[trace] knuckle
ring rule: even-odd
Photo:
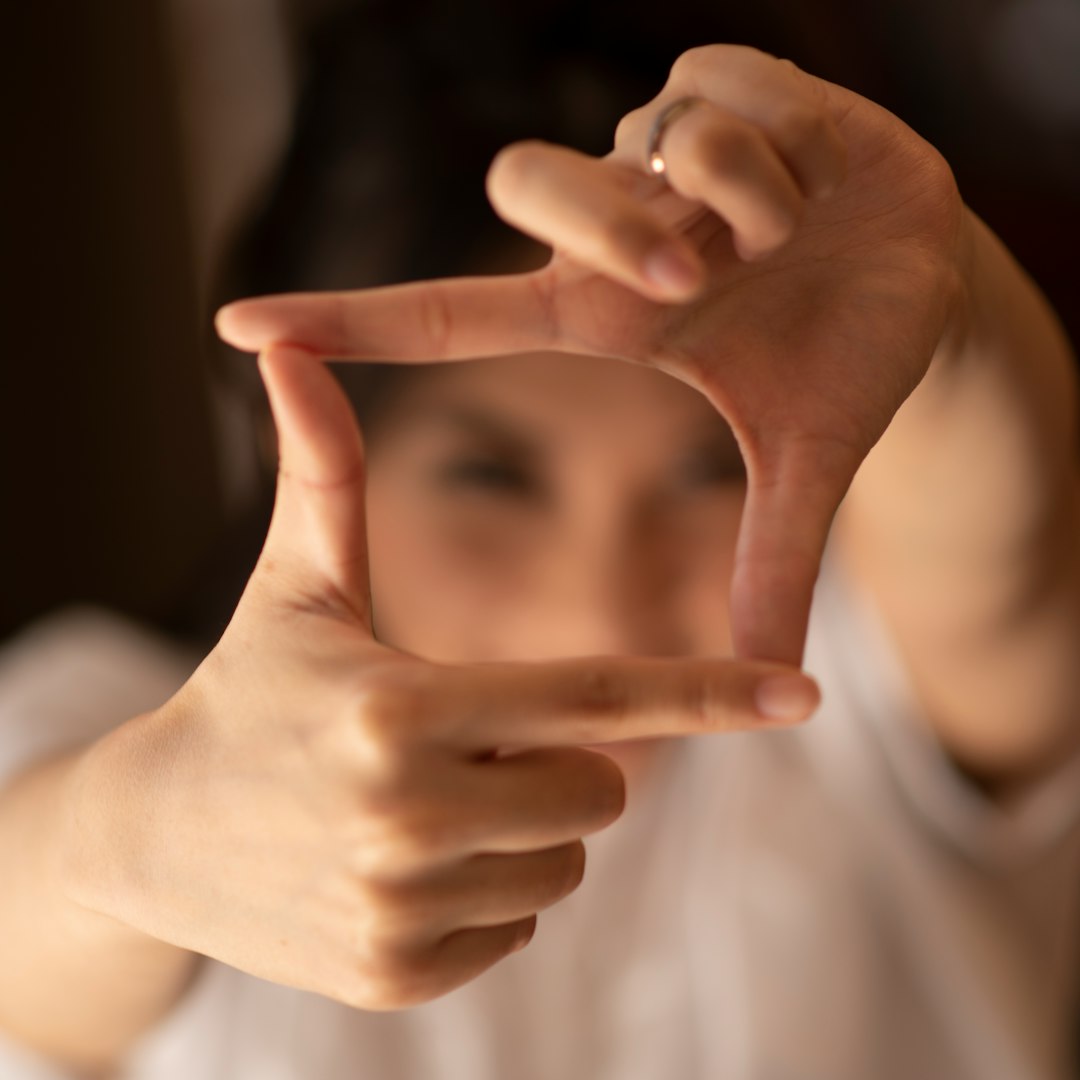
[[[378,1007],[376,1003],[377,994],[371,980],[359,970],[343,976],[332,989],[329,996],[350,1008],[363,1011],[377,1011]]]
[[[394,760],[403,744],[414,739],[425,718],[429,716],[430,694],[418,669],[410,665],[392,664],[366,672],[356,693],[354,709],[354,726],[362,748],[376,762],[388,757]]]
[[[772,126],[775,138],[783,146],[797,148],[820,141],[826,137],[827,122],[824,113],[819,109],[804,103],[788,105],[777,117]]]
[[[447,353],[453,330],[454,323],[451,308],[446,296],[444,288],[439,284],[433,282],[425,292],[418,310],[418,318],[430,357],[435,358],[443,356]]]
[[[699,734],[710,734],[728,730],[733,726],[731,717],[724,711],[706,690],[700,689],[686,696],[680,710],[680,726],[684,734],[692,736]]]
[[[377,881],[366,879],[359,885],[359,910],[358,923],[364,938],[377,955],[387,956],[422,936],[432,923],[431,904],[417,887],[383,880]]]
[[[614,140],[615,146],[632,145],[636,147],[641,129],[651,115],[651,110],[656,107],[651,103],[623,115],[616,127]]]
[[[595,243],[602,257],[607,261],[619,261],[628,256],[635,256],[649,249],[662,240],[664,236],[659,229],[649,228],[646,224],[623,213],[609,211],[598,215],[595,224]]]
[[[689,680],[685,688],[682,703],[683,716],[690,725],[703,731],[715,730],[719,714],[719,704],[720,696],[708,677]]]
[[[396,954],[381,961],[359,963],[335,996],[344,1004],[357,1009],[380,1012],[398,1011],[425,1002],[435,996],[435,989],[415,964]]]
[[[353,794],[353,805],[341,838],[350,853],[350,865],[360,878],[378,881],[392,881],[432,861],[435,847],[433,831],[422,824],[430,814],[426,792],[428,780],[424,774],[411,771],[404,759],[393,771],[380,762],[381,774],[377,780],[366,779]]]
[[[719,126],[700,126],[688,131],[687,137],[690,141],[691,159],[701,172],[709,176],[741,174],[747,170],[753,157],[759,152],[762,138],[757,129],[745,124],[733,123]]]
[[[627,715],[630,706],[629,693],[625,681],[615,672],[602,667],[593,667],[582,671],[574,690],[573,706],[585,717],[604,720],[621,719]]]
[[[397,831],[397,844],[406,863],[419,867],[427,867],[441,862],[461,846],[461,826],[456,820],[443,813],[426,812],[418,815]]]
[[[381,999],[386,1003],[384,1007],[397,1010],[411,1007],[427,1002],[448,988],[448,973],[439,962],[437,950],[426,950],[398,951],[380,970],[378,984]]]
[[[395,666],[368,671],[360,689],[358,705],[361,720],[365,725],[381,730],[385,728],[393,729],[408,723],[416,711],[416,687],[413,681],[404,675],[403,671]]]
[[[673,64],[671,70],[671,78],[689,76],[708,70],[720,60],[725,47],[713,44],[692,47],[679,55]]]
[[[399,812],[375,816],[368,819],[355,841],[355,864],[362,875],[373,880],[391,881],[438,863],[453,847],[453,829],[437,818]]]

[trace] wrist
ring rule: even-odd
[[[0,935],[6,950],[0,970],[0,1027],[34,1051],[78,1070],[112,1071],[141,1032],[161,1016],[186,986],[196,966],[197,956],[149,935],[85,903],[84,866],[72,853],[80,839],[99,844],[88,829],[73,827],[73,814],[80,814],[86,765],[95,758],[99,744],[52,759],[28,769],[5,790],[0,804],[0,862],[10,888],[0,889]]]
[[[156,943],[163,948],[171,948],[137,928],[137,891],[131,887],[138,878],[135,833],[143,814],[132,804],[138,785],[132,782],[134,765],[128,753],[131,736],[129,725],[145,724],[150,717],[141,717],[114,730],[64,763],[57,782],[54,858],[49,871],[54,893],[72,934],[113,938],[120,944]]]

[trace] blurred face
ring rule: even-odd
[[[376,633],[388,644],[436,661],[545,659],[596,654],[729,655],[727,596],[735,537],[745,489],[741,458],[727,425],[702,396],[663,373],[611,360],[552,353],[429,366],[406,374],[367,435],[369,475],[368,510]]]

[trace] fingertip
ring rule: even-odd
[[[813,679],[802,673],[787,672],[768,676],[755,689],[755,705],[759,715],[767,722],[785,724],[797,724],[809,718],[821,703],[820,689]]]
[[[242,351],[255,353],[293,337],[303,326],[290,310],[289,298],[276,296],[243,299],[231,302],[220,308],[214,316],[214,326],[219,337],[228,344]]]
[[[705,276],[704,264],[696,252],[688,251],[679,245],[664,243],[652,251],[646,258],[643,265],[643,271],[646,282],[652,289],[660,293],[662,299],[678,302],[690,301],[699,293],[704,284]]]
[[[219,308],[214,317],[214,327],[217,334],[224,342],[242,351],[249,352],[257,352],[263,343],[251,333],[244,316],[249,303],[245,301],[233,301]]]
[[[764,244],[757,244],[736,233],[732,241],[736,254],[743,263],[760,263],[768,260],[784,248],[793,238],[795,228],[794,224],[790,231],[785,233],[781,238],[774,239]]]
[[[780,251],[793,241],[805,216],[806,204],[801,192],[789,205],[773,205],[769,216],[752,226],[733,229],[732,242],[736,253],[741,260],[748,263],[765,261]]]
[[[533,914],[517,924],[513,942],[510,950],[511,954],[521,951],[529,945],[535,936],[538,920],[537,914]]]
[[[339,485],[353,477],[362,458],[360,433],[350,404],[339,383],[319,356],[306,349],[289,344],[274,344],[260,351],[258,362],[278,432],[281,457],[292,473],[309,483],[326,487]]]
[[[754,245],[742,237],[735,235],[732,241],[734,249],[741,262],[748,263],[762,263],[776,253],[782,245],[776,244],[764,247]]]

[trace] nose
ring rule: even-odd
[[[687,579],[693,573],[683,553],[665,537],[659,524],[640,513],[630,520],[616,518],[568,539],[565,549],[551,552],[543,608],[547,640],[560,656],[603,655],[680,656],[694,652],[695,638],[691,613],[684,601]]]

